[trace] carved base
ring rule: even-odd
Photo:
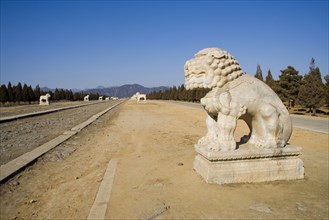
[[[194,147],[199,154],[195,157],[194,165],[194,169],[209,183],[221,184],[250,182],[262,182],[280,180],[285,180],[304,179],[304,172],[303,161],[297,156],[301,154],[301,148],[299,147],[289,145],[284,148],[268,149],[253,151],[248,148],[235,150],[236,151],[218,152],[207,151],[205,148]]]

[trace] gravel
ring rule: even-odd
[[[21,119],[4,123],[1,123],[0,136],[0,165],[4,164],[33,149],[51,140],[64,132],[85,121],[95,114],[119,102],[120,101],[108,101],[106,102],[65,110],[44,115]]]

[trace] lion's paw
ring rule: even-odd
[[[220,150],[223,151],[228,151],[235,150],[236,148],[236,142],[233,140],[222,140],[219,142]]]
[[[277,142],[275,138],[268,138],[264,140],[265,139],[262,139],[258,138],[253,135],[252,135],[248,142],[250,144],[260,148],[268,148],[266,149],[276,148],[277,146]]]

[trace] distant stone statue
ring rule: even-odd
[[[201,100],[201,102],[208,114],[206,121],[208,131],[207,135],[199,140],[198,145],[203,146],[215,151],[228,151],[236,149],[236,142],[233,140],[238,118],[244,120],[250,128],[250,134],[242,139],[242,142],[261,148],[272,148],[283,147],[287,144],[292,132],[292,124],[289,113],[280,99],[273,90],[264,83],[254,77],[249,76],[243,73],[238,62],[228,52],[215,48],[208,48],[198,52],[193,59],[186,62],[185,67],[185,83],[186,89],[207,88],[212,90]]]
[[[39,105],[49,105],[49,103],[50,105],[49,100],[51,96],[48,92],[46,95],[41,95],[39,101]]]
[[[136,96],[137,102],[146,101],[146,94],[141,94],[138,92],[137,91]]]
[[[84,101],[89,101],[89,95],[87,95],[84,97]]]
[[[198,52],[194,58],[185,63],[185,85],[186,89],[206,88],[211,90],[200,101],[207,113],[206,124],[208,130],[206,136],[202,137],[194,147],[198,154],[195,158],[194,168],[208,183],[227,184],[225,183],[258,182],[280,180],[303,179],[304,175],[303,161],[297,156],[301,154],[301,148],[287,144],[292,132],[292,124],[289,113],[276,93],[262,81],[243,73],[239,64],[228,52],[215,48],[207,48]],[[241,138],[239,142],[235,142],[234,135],[238,119],[244,120],[250,129],[250,133]]]
[[[99,96],[99,101],[102,101],[103,100],[103,96]]]

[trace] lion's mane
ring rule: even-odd
[[[221,87],[227,83],[239,77],[244,74],[237,60],[231,55],[226,51],[215,48],[207,48],[200,51],[196,54],[194,58],[186,62],[184,67],[185,71],[185,85],[186,89],[203,88],[209,88]]]

